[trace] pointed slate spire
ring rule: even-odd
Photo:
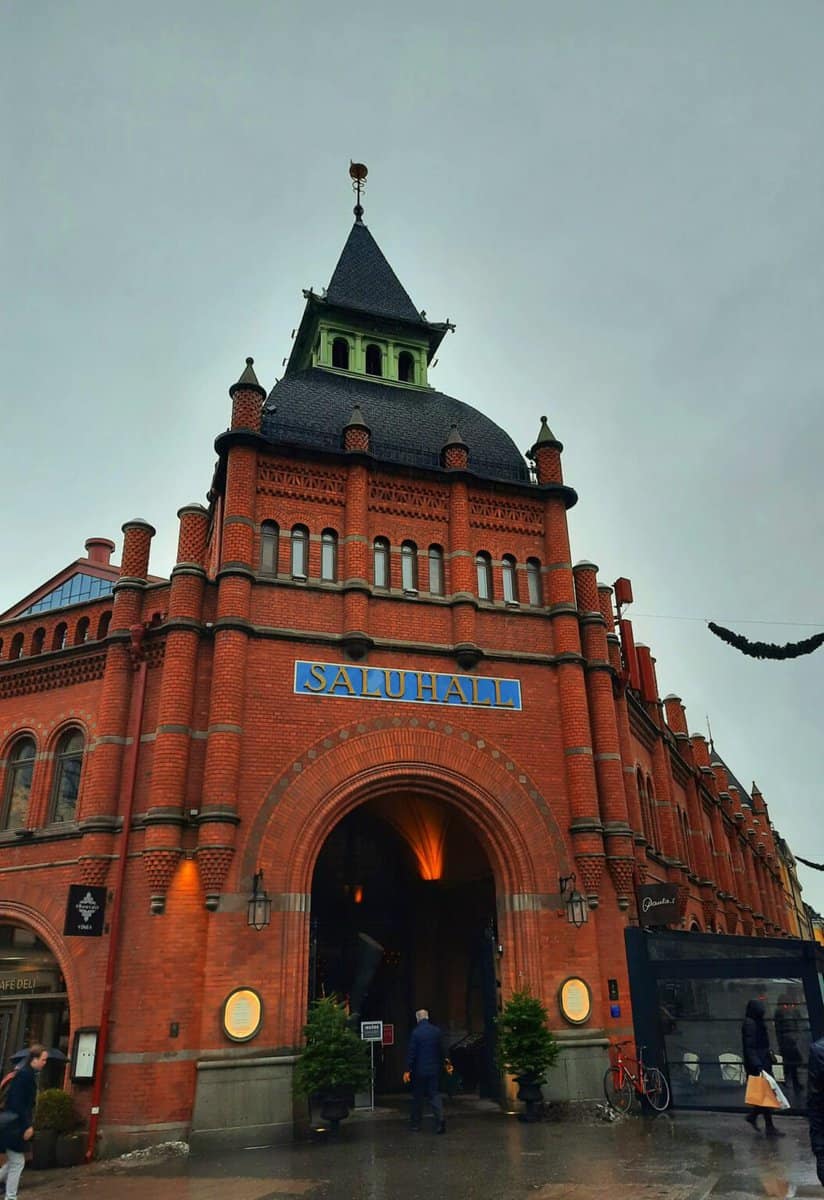
[[[246,366],[238,380],[230,387],[229,392],[230,397],[234,397],[235,392],[242,390],[257,390],[265,400],[266,394],[265,390],[260,384],[253,367],[254,361],[252,357],[246,357]]]
[[[563,450],[563,445],[555,437],[548,425],[547,418],[544,414],[540,419],[541,425],[538,436],[535,443],[528,453],[529,457],[534,458],[537,451],[541,448],[546,446]]]
[[[369,427],[366,423],[360,406],[357,402],[353,409],[349,421],[343,428],[344,449],[348,451],[356,451],[367,452],[370,448],[371,432]]]
[[[355,403],[347,425],[344,427],[345,429],[356,428],[369,430],[369,426],[366,424],[362,410],[359,404]]]
[[[464,469],[468,466],[469,458],[469,448],[461,436],[456,423],[453,423],[441,451],[441,462],[448,469]]]
[[[327,289],[325,298],[327,303],[414,323],[420,326],[425,323],[365,224],[358,220],[353,225]]]

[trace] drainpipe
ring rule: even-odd
[[[120,922],[133,809],[147,677],[147,665],[143,643],[145,630],[143,625],[131,626],[131,651],[136,670],[136,683],[133,689],[129,717],[129,739],[125,778],[125,804],[110,924],[109,944],[97,1052],[97,1063],[92,1095],[90,1123],[85,1159],[87,1163],[93,1159],[99,1122],[114,984],[120,938]]]

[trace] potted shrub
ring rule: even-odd
[[[518,1088],[517,1098],[525,1104],[524,1120],[530,1122],[539,1121],[543,1096],[541,1088],[546,1081],[546,1073],[557,1059],[559,1047],[547,1025],[547,1010],[540,1000],[533,996],[528,988],[513,993],[497,1019],[497,1052],[500,1065],[515,1078]]]
[[[346,1009],[333,996],[320,999],[312,1003],[303,1032],[306,1044],[295,1068],[295,1089],[308,1097],[310,1105],[321,1103],[321,1119],[328,1123],[333,1133],[337,1132],[340,1121],[347,1116],[354,1102],[354,1092],[368,1088],[370,1083],[370,1069],[367,1047],[347,1025]]]
[[[57,1141],[59,1136],[66,1134],[77,1127],[77,1117],[71,1096],[64,1089],[51,1088],[40,1091],[37,1098],[34,1119],[35,1132],[31,1142],[32,1150],[32,1166],[36,1169],[46,1169],[54,1167],[57,1162]]]

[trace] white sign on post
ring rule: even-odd
[[[383,1021],[361,1021],[361,1040],[372,1042],[381,1042],[383,1038]]]

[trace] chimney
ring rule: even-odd
[[[94,537],[86,540],[85,545],[88,562],[101,566],[109,566],[111,555],[115,548],[115,543],[108,538]]]

